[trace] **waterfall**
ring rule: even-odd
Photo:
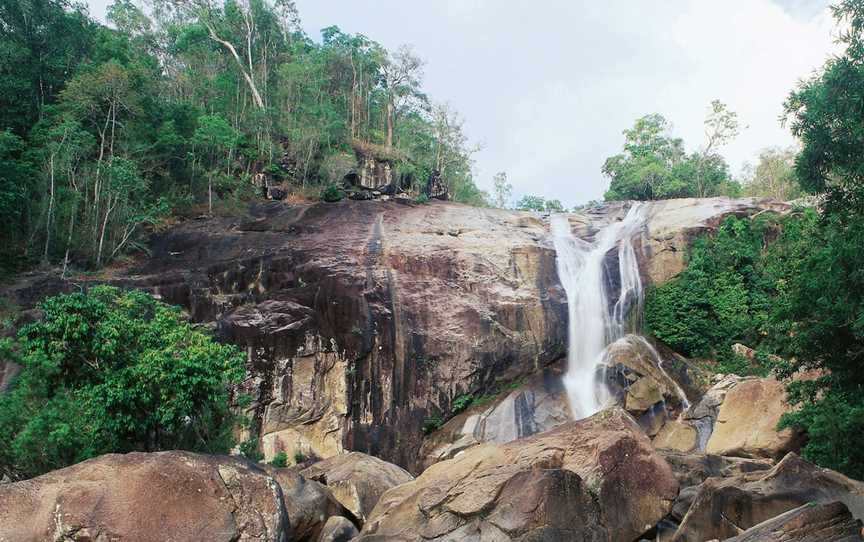
[[[635,202],[622,221],[614,222],[598,232],[592,244],[573,235],[568,218],[562,214],[552,215],[551,228],[555,250],[558,275],[566,293],[568,305],[568,365],[564,380],[574,419],[580,419],[598,412],[609,401],[609,393],[605,384],[603,356],[606,346],[625,335],[631,309],[636,308],[635,314],[641,317],[642,284],[632,239],[645,225],[645,206]],[[609,280],[616,278],[606,276],[606,254],[617,247],[619,284],[618,297],[611,304],[609,297],[615,293],[610,291]]]

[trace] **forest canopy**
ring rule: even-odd
[[[6,219],[0,227],[3,267],[14,269],[44,263],[97,267],[143,246],[144,233],[169,217],[231,209],[260,194],[262,178],[304,198],[317,198],[321,190],[337,182],[354,166],[357,143],[383,148],[394,159],[395,177],[416,193],[436,171],[455,200],[485,206],[487,195],[476,187],[472,174],[472,147],[463,131],[461,117],[447,105],[433,102],[422,89],[424,61],[407,45],[391,52],[368,37],[328,26],[317,41],[300,30],[298,13],[291,0],[146,0],[115,0],[108,8],[109,27],[94,21],[80,4],[67,0],[29,0],[0,3],[0,186],[0,211]]]
[[[660,114],[650,114],[637,119],[632,128],[624,131],[625,140],[623,152],[608,158],[603,165],[602,171],[610,180],[610,186],[605,195],[606,201],[621,200],[651,200],[690,197],[706,197],[719,195],[738,196],[741,192],[740,184],[732,180],[727,163],[719,153],[719,149],[739,133],[739,122],[736,114],[720,101],[713,101],[705,121],[707,141],[702,149],[688,154],[685,150],[683,139],[671,136],[671,126],[668,120]]]

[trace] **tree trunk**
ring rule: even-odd
[[[264,103],[255,83],[252,73],[248,71],[234,46],[229,42],[218,37],[213,27],[209,24],[205,23],[211,38],[229,52],[234,59],[246,82],[249,88],[256,106],[260,109],[264,109]],[[249,59],[251,61],[251,55]]]
[[[353,53],[349,53],[352,72],[351,104],[350,134],[352,139],[356,137],[356,116],[357,94],[356,90],[357,88],[357,72],[353,57]]]
[[[53,152],[49,159],[49,204],[47,213],[46,228],[46,236],[43,257],[43,263],[47,264],[51,237],[51,229],[53,217],[53,212],[55,197],[55,155]]]
[[[73,206],[70,218],[69,232],[68,233],[63,265],[61,274],[61,278],[65,278],[69,262],[69,257],[71,242],[72,240],[75,222],[75,218],[77,211],[77,199],[76,202]]]
[[[386,141],[385,145],[388,149],[392,148],[393,142],[394,106],[392,98],[387,100],[386,111],[386,129],[387,127],[386,136]]]
[[[111,197],[109,193],[106,212],[102,223],[98,247],[96,263],[97,267],[101,266],[101,261],[107,224],[110,215],[119,198],[118,195],[113,204],[111,202]]]
[[[53,220],[55,197],[55,158],[57,153],[62,147],[67,136],[67,132],[65,129],[57,150],[51,153],[49,160],[49,176],[50,180],[49,191],[49,204],[46,222],[46,237],[43,255],[43,264],[48,262],[51,233],[51,228]]]

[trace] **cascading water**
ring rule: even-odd
[[[611,224],[598,232],[592,244],[574,236],[566,215],[552,215],[551,227],[556,254],[557,271],[567,296],[568,306],[568,366],[564,381],[574,418],[581,419],[597,412],[609,401],[609,393],[604,381],[603,368],[603,354],[606,346],[624,336],[630,311],[636,306],[635,315],[641,315],[642,284],[634,248],[631,239],[645,226],[645,207],[637,203],[630,208],[623,220]],[[620,288],[618,296],[613,305],[609,303],[610,287],[604,264],[607,253],[617,247]]]

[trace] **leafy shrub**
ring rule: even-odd
[[[414,200],[415,203],[420,204],[427,204],[430,200],[429,196],[428,195],[424,193],[420,193]]]
[[[300,448],[297,448],[294,452],[293,458],[295,463],[296,464],[300,464],[306,461],[307,459],[306,455],[304,454]]]
[[[715,368],[718,373],[729,374],[733,374],[741,376],[767,376],[769,369],[767,366],[760,363],[758,358],[752,361],[746,357],[731,352],[727,355],[725,354],[719,356],[718,362]]]
[[[465,410],[473,404],[474,400],[473,395],[469,394],[465,394],[457,397],[453,402],[451,406],[451,410],[453,415],[460,413]]]
[[[287,467],[288,455],[283,451],[279,451],[273,458],[270,463],[273,467],[282,468]],[[295,454],[296,457],[296,451]]]
[[[257,435],[253,435],[240,443],[239,447],[240,454],[246,458],[254,462],[259,462],[264,459],[264,455],[260,449]]]
[[[5,340],[0,347],[0,357],[18,362],[23,367],[10,392],[0,397],[0,470],[14,477],[33,476],[108,452],[148,451],[182,449],[213,453],[227,453],[233,444],[231,431],[236,419],[229,410],[229,387],[244,375],[244,357],[236,347],[216,343],[212,338],[186,321],[178,308],[167,305],[140,291],[123,292],[118,289],[101,285],[86,292],[51,297],[41,303],[42,319],[21,329],[15,341]]]
[[[806,430],[808,437],[807,443],[803,450],[804,457],[824,467],[834,469],[859,479],[864,478],[864,448],[861,443],[864,430],[864,390],[851,391],[846,386],[826,381],[820,382],[796,381],[789,385],[790,396],[792,404],[799,404],[800,408],[783,416],[778,429],[793,427]]]
[[[326,186],[322,191],[320,196],[323,201],[328,202],[337,202],[343,199],[345,195],[341,188],[335,183],[331,183]]]
[[[423,433],[427,435],[432,433],[444,425],[444,420],[438,415],[434,415],[425,419],[421,429]]]

